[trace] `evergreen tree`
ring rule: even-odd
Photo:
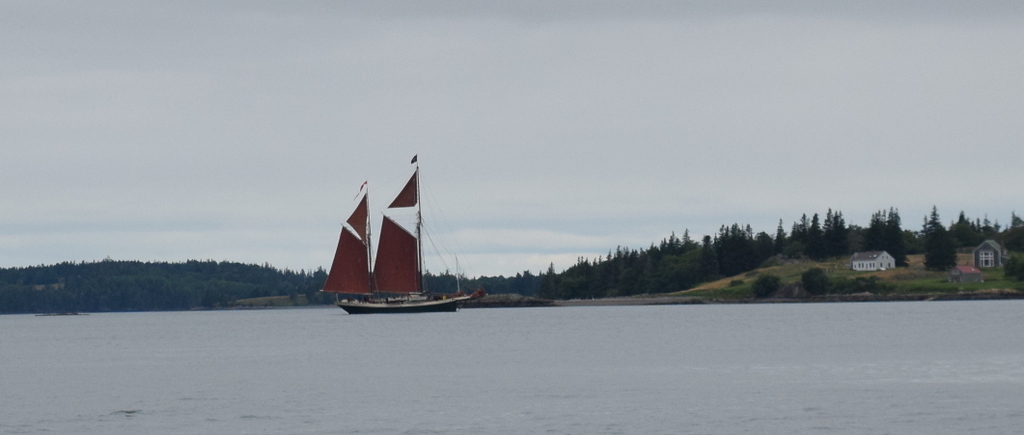
[[[993,224],[989,219],[986,214],[982,221],[980,226],[978,230],[982,235],[983,239],[994,239],[998,231],[998,223]]]
[[[542,279],[540,288],[538,292],[538,297],[549,299],[557,299],[561,296],[558,291],[558,276],[554,268],[553,262],[550,263],[546,273],[542,274]]]
[[[834,214],[829,208],[826,218],[824,233],[825,253],[827,257],[836,257],[849,253],[848,242],[849,232],[841,212],[837,210]]]
[[[908,229],[903,231],[903,240],[907,255],[923,254],[925,250],[923,237],[920,233]]]
[[[979,245],[984,240],[984,236],[976,230],[976,228],[966,217],[963,211],[961,211],[957,222],[952,225],[949,230],[954,240],[955,246],[960,247],[971,247]]]
[[[927,269],[932,270],[944,271],[956,266],[956,249],[952,238],[939,219],[937,209],[934,205],[930,217],[926,218],[922,233],[925,238],[925,265]]]
[[[847,228],[848,233],[847,236],[847,246],[849,250],[848,254],[854,252],[863,251],[863,242],[866,229],[854,224],[850,224]]]
[[[905,241],[905,235],[901,225],[901,219],[898,212],[898,209],[890,208],[885,224],[884,239],[884,250],[894,257],[896,267],[905,267],[909,265],[907,256],[908,252]]]
[[[826,251],[823,233],[817,212],[813,216],[810,227],[807,234],[806,250],[806,254],[813,259],[818,260],[825,258],[827,256]]]
[[[1018,226],[1008,229],[1003,235],[1002,241],[1005,248],[1014,251],[1024,251],[1024,226]]]
[[[872,214],[870,225],[864,233],[863,250],[868,251],[885,251],[893,256],[898,267],[907,265],[907,251],[904,232],[901,226],[901,219],[897,209],[892,208],[887,212],[882,210]]]
[[[800,221],[794,223],[791,231],[789,241],[801,243],[806,246],[808,233],[810,228],[810,222],[805,214],[803,214]]]
[[[719,266],[716,253],[714,248],[714,244],[710,236],[704,236],[701,249],[701,274],[704,279],[710,279],[719,276]]]
[[[682,253],[682,248],[683,244],[681,240],[677,237],[674,231],[673,231],[668,239],[663,241],[662,244],[661,249],[665,255],[677,255]]]
[[[785,231],[783,227],[783,222],[781,218],[780,219],[777,227],[776,234],[774,240],[774,254],[781,254],[785,247],[787,240]]]
[[[823,241],[823,251],[826,257],[830,256],[830,252],[831,248],[830,246],[831,241],[829,240],[831,235],[834,230],[834,214],[831,208],[829,208],[824,219],[822,223]]]
[[[731,276],[754,269],[759,264],[756,250],[749,226],[745,228],[741,227],[736,223],[729,227],[723,225],[716,240],[715,248],[718,258],[719,272],[725,276]]]
[[[756,264],[760,265],[762,263],[773,255],[774,255],[774,239],[767,233],[762,231],[757,234],[755,238],[755,250],[757,254],[757,259]]]
[[[887,219],[885,211],[878,211],[872,215],[871,220],[867,229],[864,234],[863,247],[863,251],[881,251],[886,250],[887,240]]]

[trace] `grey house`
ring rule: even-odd
[[[974,265],[979,268],[984,268],[1003,267],[1004,263],[1007,258],[1007,251],[994,240],[986,240],[973,251]]]

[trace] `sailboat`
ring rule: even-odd
[[[421,203],[419,199],[419,164],[415,172],[387,209],[401,209],[416,208],[415,234],[407,230],[388,216],[383,216],[376,259],[371,269],[370,259],[374,256],[371,241],[368,199],[369,193],[367,188],[356,208],[343,226],[331,268],[322,291],[339,294],[336,304],[350,314],[443,312],[455,312],[459,307],[459,303],[483,295],[482,289],[467,296],[460,291],[452,295],[434,294],[423,289],[422,222]],[[412,163],[418,162],[415,156]],[[341,294],[347,295],[343,300]]]

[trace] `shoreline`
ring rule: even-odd
[[[480,299],[467,301],[461,305],[460,309],[546,307],[646,306],[671,305],[698,305],[709,304],[724,305],[747,304],[789,304],[834,303],[897,302],[959,301],[986,300],[1024,300],[1024,292],[1011,289],[955,293],[930,293],[883,295],[867,293],[819,296],[804,298],[775,298],[734,300],[720,299],[712,299],[690,296],[644,296],[590,299],[554,300],[511,294],[498,294],[486,296]],[[278,310],[283,309],[309,309],[334,308],[333,305],[264,305],[260,306],[238,306],[211,308],[195,308],[182,311]],[[84,316],[90,314],[85,312],[60,313],[8,313],[51,317],[74,316]]]
[[[490,295],[475,301],[467,301],[461,308],[502,308],[525,307],[570,307],[593,306],[634,306],[667,305],[724,304],[767,304],[790,303],[834,303],[952,301],[987,300],[1015,300],[1024,299],[1024,292],[1013,290],[998,290],[977,292],[900,294],[887,295],[867,293],[817,296],[805,298],[770,298],[751,300],[732,300],[710,299],[688,296],[652,296],[585,299],[557,300],[542,299],[517,295]]]

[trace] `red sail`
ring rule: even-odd
[[[365,242],[367,240],[368,216],[368,195],[364,195],[363,198],[352,214],[346,222],[355,230],[357,235]]]
[[[389,218],[385,216],[382,224],[376,262],[374,268],[374,275],[379,291],[389,293],[409,293],[418,292],[418,271],[417,242],[414,236]]]
[[[410,179],[396,198],[388,208],[393,208],[412,207],[417,205],[418,199],[418,169]]]
[[[370,294],[368,258],[365,244],[354,235],[347,228],[343,228],[333,263],[327,280],[324,285],[323,291],[328,292],[352,294]]]

